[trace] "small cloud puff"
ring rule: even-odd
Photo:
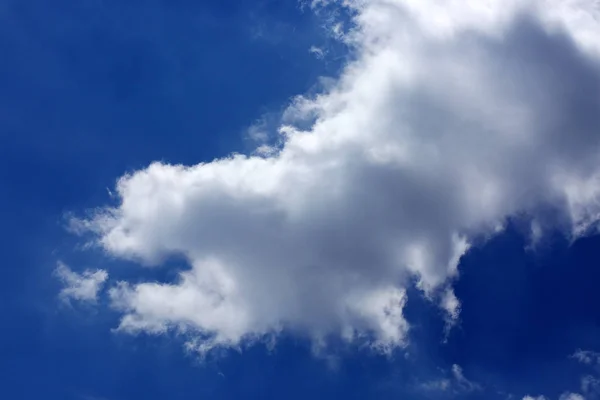
[[[592,351],[578,349],[571,357],[584,364],[589,364],[587,365],[596,364],[600,364],[600,353]]]
[[[323,59],[325,56],[325,50],[322,49],[322,48],[312,45],[309,49],[309,53],[313,54],[317,59]]]
[[[569,392],[562,394],[559,398],[559,400],[585,400],[585,399],[581,394],[575,393],[570,393]]]
[[[59,294],[59,298],[67,302],[71,300],[75,300],[85,302],[96,302],[100,291],[108,278],[108,273],[103,270],[86,270],[81,273],[73,272],[68,266],[61,262],[59,262],[57,267],[54,271],[55,276],[62,282],[63,286]]]
[[[481,385],[466,378],[463,372],[462,367],[455,363],[451,368],[450,373],[451,377],[426,382],[419,384],[419,389],[425,391],[450,391],[456,394],[473,392],[482,390],[483,389]]]

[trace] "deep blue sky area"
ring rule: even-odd
[[[534,252],[527,249],[527,239],[513,223],[506,232],[472,249],[460,264],[461,277],[453,286],[462,303],[461,321],[444,342],[444,320],[440,310],[413,287],[405,313],[412,326],[409,347],[386,357],[356,346],[341,345],[330,357],[315,357],[308,342],[296,337],[282,336],[273,350],[262,344],[202,359],[182,349],[183,339],[173,334],[132,336],[114,332],[119,316],[103,304],[66,306],[56,299],[60,286],[51,274],[59,259],[80,267],[105,268],[107,263],[117,265],[112,277],[133,275],[130,264],[101,256],[98,250],[83,250],[81,240],[65,230],[65,213],[79,212],[110,201],[108,190],[119,176],[158,160],[189,165],[238,152],[248,152],[252,145],[244,132],[262,116],[280,113],[292,96],[310,91],[322,76],[337,74],[345,48],[327,36],[321,19],[292,1],[190,0],[4,0],[0,5],[0,210],[2,254],[0,289],[0,399],[128,400],[179,399],[502,399],[540,393],[555,399],[569,387],[576,391],[585,368],[568,357],[578,349],[600,350],[600,236],[584,238],[571,245],[558,234]],[[485,388],[462,393],[419,390],[423,381],[448,379],[453,364],[460,365],[465,376]],[[331,56],[322,61],[308,51],[311,46],[329,46]],[[139,271],[154,279],[172,280],[174,271]]]

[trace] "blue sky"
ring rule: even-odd
[[[3,398],[101,400],[210,398],[215,399],[526,399],[600,399],[600,268],[600,236],[596,235],[600,213],[600,102],[596,97],[600,86],[599,8],[593,2],[491,1],[486,10],[466,0],[445,4],[404,0],[349,2],[138,0],[5,1],[0,6],[0,153],[3,261],[0,300],[4,323],[0,335],[0,388]]]

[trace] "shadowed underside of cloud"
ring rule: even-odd
[[[181,330],[192,334],[190,345],[201,351],[273,335],[283,329],[312,338],[318,345],[330,337],[366,342],[384,352],[404,345],[409,324],[403,316],[408,280],[417,279],[420,288],[447,311],[450,323],[458,317],[460,303],[449,287],[458,274],[458,262],[475,238],[499,233],[507,218],[526,215],[532,222],[532,242],[549,229],[559,228],[574,238],[593,230],[600,214],[599,69],[598,65],[600,26],[595,1],[496,1],[371,0],[344,2],[352,11],[354,26],[342,36],[357,53],[328,91],[311,98],[297,97],[287,111],[280,127],[280,140],[270,151],[251,156],[237,155],[191,166],[156,163],[118,179],[119,205],[100,209],[89,219],[73,221],[78,228],[95,233],[98,242],[110,255],[156,266],[172,255],[183,255],[191,266],[174,284],[121,282],[109,291],[114,307],[123,312],[120,329],[127,332]]]

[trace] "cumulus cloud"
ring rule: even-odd
[[[101,208],[93,217],[73,222],[94,234],[99,245],[112,255],[156,267],[172,255],[183,256],[190,265],[174,283],[121,283],[109,291],[113,304],[124,314],[119,328],[127,332],[182,330],[196,334],[191,345],[203,351],[219,345],[231,346],[286,330],[321,341],[331,336],[366,342],[383,352],[405,345],[409,324],[403,316],[407,282],[414,279],[429,298],[439,302],[454,321],[461,305],[451,290],[451,281],[458,278],[458,263],[475,239],[496,234],[508,218],[526,216],[535,222],[536,242],[544,229],[560,228],[573,237],[595,230],[600,212],[600,129],[599,12],[594,1],[532,0],[451,1],[417,0],[346,0],[354,25],[342,36],[356,54],[335,83],[317,96],[296,98],[285,115],[276,146],[252,156],[238,155],[190,166],[157,163],[119,178],[117,185],[118,205]]]
[[[58,296],[64,301],[75,300],[85,302],[96,302],[100,291],[108,278],[108,273],[103,270],[86,270],[81,273],[73,272],[69,267],[60,261],[57,267],[54,271],[56,277],[62,282],[63,286]]]

